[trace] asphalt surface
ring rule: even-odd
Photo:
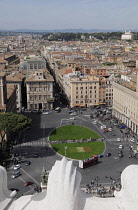
[[[108,121],[104,122],[97,121],[99,122],[96,125],[93,123],[94,119],[90,119],[90,115],[93,111],[90,109],[85,110],[87,111],[78,112],[76,116],[70,116],[66,108],[59,113],[54,113],[46,115],[42,114],[28,112],[24,113],[33,120],[33,125],[31,130],[22,133],[21,138],[19,144],[15,146],[12,152],[20,154],[20,157],[16,158],[20,161],[21,168],[19,170],[22,175],[14,179],[10,178],[14,170],[12,164],[8,170],[8,187],[18,189],[17,197],[20,197],[22,195],[32,194],[36,191],[34,189],[37,184],[38,188],[40,186],[41,174],[43,167],[49,172],[54,164],[56,160],[60,160],[63,158],[53,150],[47,142],[49,134],[57,127],[64,125],[69,125],[73,123],[77,125],[81,125],[89,128],[93,130],[98,133],[101,137],[105,139],[105,146],[104,157],[99,159],[99,163],[98,164],[85,169],[80,169],[78,166],[78,161],[74,161],[74,166],[75,164],[78,168],[77,170],[82,174],[81,188],[85,188],[86,184],[90,184],[91,180],[95,180],[98,175],[98,183],[106,186],[111,184],[112,178],[118,182],[120,182],[120,176],[125,167],[131,164],[137,164],[138,160],[133,158],[129,158],[130,151],[128,146],[130,143],[129,140],[122,140],[118,143],[117,138],[122,138],[122,134],[118,128],[114,125],[113,132],[117,135],[112,137],[111,132],[103,133],[100,129],[101,124],[107,125],[107,128],[111,127]],[[118,149],[120,144],[124,145],[123,152],[123,157],[121,158],[118,157]],[[25,187],[23,183],[27,181],[32,181],[34,184]],[[32,165],[28,166],[25,165],[26,160],[30,160]],[[105,157],[108,152],[112,153],[110,157]],[[34,158],[33,156],[34,152],[38,154],[38,157]],[[75,117],[75,120],[70,120],[71,117]],[[131,143],[132,144],[136,143]]]

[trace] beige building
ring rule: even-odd
[[[39,110],[52,109],[53,107],[54,98],[53,97],[53,82],[54,82],[53,78],[50,74],[46,69],[44,70],[40,69],[42,70],[38,70],[33,74],[28,77],[25,82],[26,83],[27,101],[27,109],[30,110]]]
[[[137,77],[129,82],[127,81],[121,81],[117,83],[113,83],[113,96],[114,94],[113,101],[113,114],[125,124],[130,128],[132,129],[132,131],[138,134],[138,74],[137,72]]]

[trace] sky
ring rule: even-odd
[[[138,0],[0,0],[0,29],[7,30],[25,29],[40,30],[70,29],[80,29],[78,28],[87,29],[94,29],[117,30],[127,30],[138,29]]]

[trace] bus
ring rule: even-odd
[[[59,107],[58,106],[55,110],[55,112],[59,112],[57,113],[61,112],[61,108]]]
[[[93,155],[93,156],[87,159],[83,160],[79,160],[79,167],[83,169],[89,167],[98,163],[98,156],[97,155]]]

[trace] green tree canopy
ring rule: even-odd
[[[5,138],[6,133],[15,133],[26,130],[31,128],[32,122],[32,120],[24,115],[22,114],[15,114],[11,112],[9,113],[4,113],[0,114],[0,129],[1,141],[3,142]]]

